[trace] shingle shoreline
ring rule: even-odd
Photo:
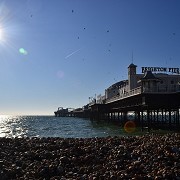
[[[121,137],[91,138],[80,139],[70,138],[65,139],[61,138],[16,138],[12,139],[8,138],[0,138],[0,180],[20,179],[24,180],[29,179],[40,179],[44,180],[55,179],[113,179],[111,180],[121,179],[180,179],[180,133],[171,133],[173,134],[159,135],[152,135]]]

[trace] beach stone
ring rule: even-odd
[[[109,151],[109,147],[108,146],[104,146],[100,148],[100,152],[103,154],[105,154]]]
[[[57,174],[59,175],[63,174],[64,170],[64,168],[63,167],[59,165],[57,168]]]
[[[138,136],[118,137],[114,137],[78,139],[70,138],[66,139],[60,138],[20,138],[12,139],[0,138],[1,145],[0,148],[0,179],[5,180],[16,178],[17,179],[43,179],[83,179],[159,179],[179,179],[180,157],[179,149],[180,139],[180,134],[176,133],[161,135],[154,135],[149,133],[148,135]]]
[[[69,162],[69,158],[66,156],[62,156],[64,157],[60,157],[60,160],[62,164],[68,164]]]

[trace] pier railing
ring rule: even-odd
[[[132,89],[131,91],[123,93],[123,94],[118,95],[108,99],[107,98],[105,104],[111,103],[115,101],[116,101],[129,97],[139,94],[141,94],[142,93],[141,88],[142,87],[137,87],[139,88]]]
[[[143,89],[141,86],[137,88],[133,89],[129,91],[113,97],[105,99],[104,102],[106,104],[110,103],[126,98],[137,95],[143,93],[157,93],[155,94],[172,93],[179,92],[180,90],[180,86],[178,85],[176,86],[172,86],[166,87],[168,86],[162,86],[159,88],[155,89],[151,89],[143,87]],[[90,106],[96,104],[96,103],[98,104],[95,100],[89,103]]]

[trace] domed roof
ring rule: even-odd
[[[111,89],[118,88],[118,87],[126,85],[128,82],[128,80],[123,80],[121,81],[120,81],[112,85],[108,88],[106,89]]]
[[[137,66],[132,63],[131,63],[128,68],[137,67]]]

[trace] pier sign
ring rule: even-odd
[[[142,73],[143,73],[147,71],[158,72],[166,72],[180,74],[180,68],[173,68],[159,67],[142,67]]]

